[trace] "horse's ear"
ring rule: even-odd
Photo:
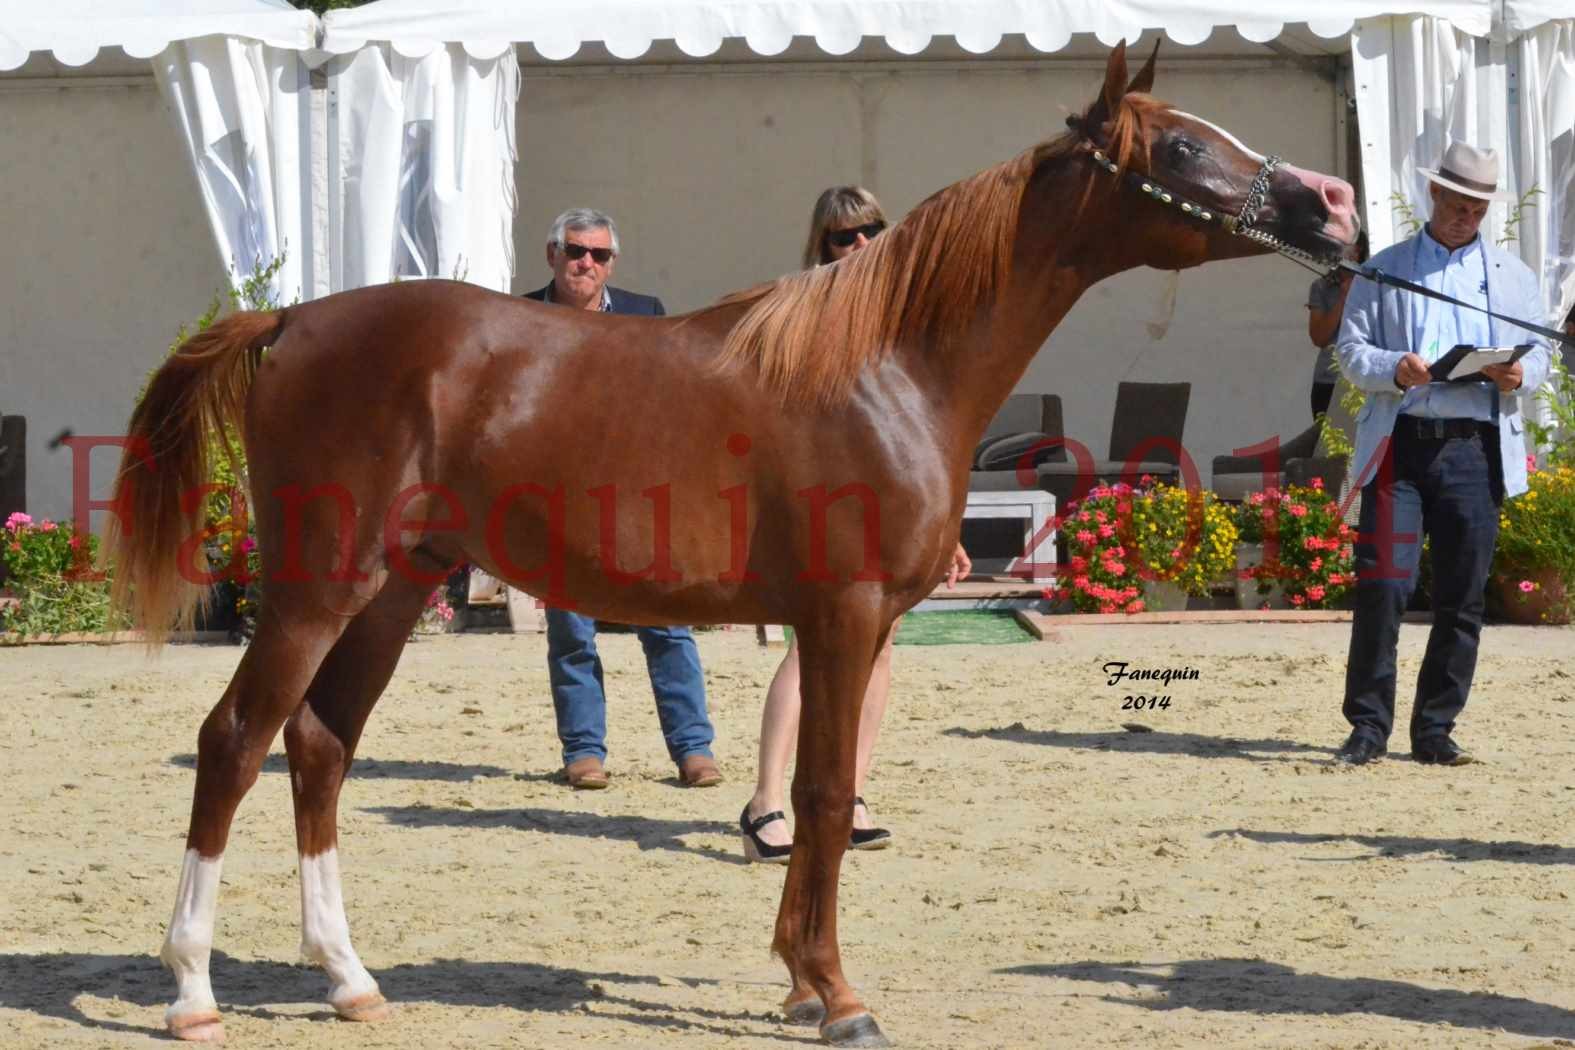
[[[1143,67],[1127,86],[1126,92],[1149,94],[1152,90],[1155,67],[1160,41],[1156,40],[1153,51]]]
[[[1126,45],[1124,39],[1112,51],[1107,61],[1106,77],[1101,93],[1083,119],[1084,133],[1092,138],[1103,124],[1108,121],[1117,110],[1126,89],[1127,78]]]

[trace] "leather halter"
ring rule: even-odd
[[[1247,238],[1283,255],[1316,263],[1327,263],[1328,258],[1291,245],[1255,225],[1261,210],[1266,201],[1273,172],[1283,161],[1279,156],[1271,155],[1266,158],[1252,182],[1239,213],[1234,216],[1220,214],[1188,200],[1151,178],[1129,171],[1125,173],[1125,181],[1140,192],[1162,204],[1177,208],[1190,217],[1205,223],[1218,223],[1230,234]],[[1091,156],[1096,164],[1112,175],[1120,174],[1120,167],[1098,147],[1092,147]]]

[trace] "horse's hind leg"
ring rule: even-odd
[[[223,696],[206,719],[200,731],[194,801],[174,913],[160,956],[176,977],[179,994],[164,1016],[168,1030],[179,1038],[196,1041],[222,1040],[224,1033],[210,985],[209,966],[222,857],[236,808],[256,779],[270,745],[286,718],[297,708],[320,662],[343,630],[343,617],[325,612],[291,615],[288,631],[282,625],[283,610],[265,605],[256,633]]]
[[[338,797],[364,725],[393,672],[408,636],[422,611],[429,588],[397,576],[389,581],[373,602],[353,620],[324,661],[307,692],[306,700],[287,721],[284,732],[290,768],[300,860],[303,956],[324,968],[331,982],[329,1001],[340,1017],[360,1022],[384,1019],[391,1010],[352,946],[342,896],[336,844]]]
[[[825,1005],[819,1021],[821,1037],[832,1045],[855,1047],[889,1046],[881,1031],[843,975],[837,938],[837,900],[841,861],[848,844],[852,821],[857,729],[868,678],[885,633],[874,611],[842,608],[800,629],[802,711],[796,768],[791,790],[795,819],[794,844],[772,946],[788,965],[793,986],[784,1008],[790,1020],[810,1023],[818,1013],[815,998]]]

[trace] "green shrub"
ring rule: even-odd
[[[0,610],[0,628],[24,636],[98,632],[111,629],[108,580],[93,579],[98,547],[98,537],[78,534],[70,523],[57,523],[47,519],[35,523],[28,515],[17,511],[8,518],[0,532],[0,561],[4,562],[8,575],[7,588],[18,604]]]

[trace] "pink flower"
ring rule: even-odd
[[[68,542],[71,549],[80,549],[82,545],[82,541],[81,536],[73,535]]]
[[[248,536],[241,541],[239,546],[241,551],[245,552],[249,552],[256,547],[256,542],[252,537]]]
[[[1305,604],[1306,598],[1302,595],[1293,595],[1290,599],[1291,604],[1294,606],[1299,607]]]
[[[1155,482],[1156,479],[1150,474],[1146,473],[1140,476],[1140,485],[1145,487],[1152,486]]]
[[[46,518],[39,526],[40,530],[46,533],[56,531],[58,525],[54,522]]]
[[[1528,472],[1534,472],[1536,469],[1536,457],[1532,454],[1527,454],[1526,459],[1526,468]]]
[[[1091,545],[1095,537],[1093,533],[1087,530],[1081,530],[1075,535],[1078,542],[1084,545]]]
[[[1324,487],[1324,483],[1322,477],[1315,477],[1311,480],[1310,487],[1315,490],[1322,490]]]
[[[1291,503],[1286,508],[1289,513],[1298,518],[1304,517],[1308,511],[1306,505]]]
[[[1099,525],[1098,533],[1100,537],[1107,539],[1112,537],[1115,533],[1114,527],[1108,524]]]
[[[1518,585],[1520,591],[1524,593],[1529,593],[1536,589],[1536,584],[1527,579],[1522,579]]]
[[[1101,510],[1095,512],[1094,517],[1098,523],[1103,524],[1107,522],[1107,514]]]
[[[1126,608],[1126,613],[1139,613],[1144,611],[1145,606],[1143,600],[1139,599],[1129,603]]]
[[[5,528],[9,531],[15,532],[19,528],[32,524],[32,520],[30,516],[25,513],[19,511],[11,514],[7,519],[5,523]]]
[[[1313,559],[1309,564],[1309,568],[1313,571],[1321,570],[1323,563],[1322,557],[1318,557]]]
[[[1307,597],[1313,601],[1318,601],[1322,600],[1325,594],[1325,588],[1319,585],[1314,585],[1307,588]]]

